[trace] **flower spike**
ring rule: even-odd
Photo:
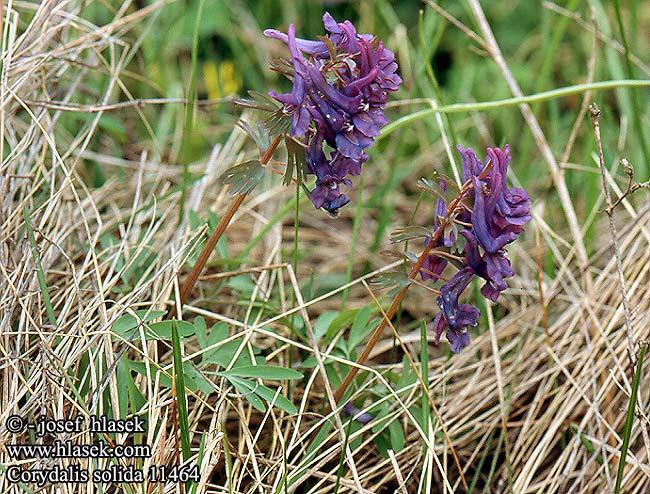
[[[372,147],[381,127],[387,123],[384,110],[389,92],[397,91],[402,81],[398,74],[394,54],[371,34],[358,34],[350,21],[339,23],[328,13],[324,13],[323,23],[329,34],[323,42],[296,38],[294,24],[290,25],[287,34],[273,29],[264,30],[265,36],[280,40],[287,44],[291,57],[290,62],[293,68],[293,87],[291,93],[279,94],[273,91],[268,93],[283,105],[283,111],[291,117],[291,136],[303,138],[308,146],[307,157],[307,173],[317,176],[315,187],[310,194],[310,198],[315,207],[324,209],[334,216],[350,199],[339,190],[341,184],[351,187],[350,177],[361,174],[361,165],[369,159],[366,150]],[[327,157],[324,150],[325,144],[333,149]]]

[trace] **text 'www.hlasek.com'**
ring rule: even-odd
[[[5,445],[8,455],[16,463],[5,465],[4,474],[10,483],[30,485],[42,487],[48,484],[83,483],[107,484],[112,483],[184,483],[199,480],[198,468],[196,464],[169,465],[155,464],[150,460],[153,455],[152,447],[148,444],[136,441],[146,436],[145,421],[139,417],[120,420],[94,415],[87,417],[80,415],[70,419],[41,419],[31,422],[19,415],[11,415],[4,423],[6,431],[16,435],[16,443]]]

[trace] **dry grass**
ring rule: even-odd
[[[554,492],[589,493],[613,491],[632,379],[621,294],[606,217],[598,211],[586,218],[575,218],[568,193],[560,195],[570,228],[564,232],[545,215],[544,200],[534,201],[535,216],[522,243],[511,250],[518,275],[497,307],[490,307],[470,350],[451,358],[431,344],[427,391],[439,414],[428,431],[421,429],[412,409],[421,405],[422,389],[418,381],[407,389],[394,389],[386,382],[386,370],[402,370],[401,356],[404,349],[418,362],[419,330],[399,333],[396,343],[389,331],[373,352],[364,383],[352,398],[371,407],[376,386],[389,388],[386,401],[407,435],[405,449],[379,456],[371,424],[353,433],[347,443],[344,419],[328,410],[334,388],[319,367],[305,371],[306,379],[293,384],[290,397],[300,411],[290,416],[275,407],[260,414],[221,377],[213,377],[215,392],[189,392],[189,416],[195,462],[199,442],[204,439],[197,492],[283,492],[286,472],[294,482],[288,492],[334,493],[342,446],[346,444],[338,492],[427,492],[466,492],[451,451],[457,454],[465,481],[489,492],[538,493]],[[82,6],[54,0],[41,3],[11,2],[4,7],[1,95],[0,246],[0,453],[5,467],[15,464],[3,445],[30,439],[9,433],[4,425],[8,416],[67,418],[82,414],[140,415],[150,424],[143,441],[155,452],[142,466],[174,464],[179,456],[173,392],[157,380],[156,368],[172,375],[171,345],[147,340],[137,331],[132,338],[117,338],[112,329],[117,319],[138,309],[167,310],[178,295],[179,278],[205,229],[191,229],[187,221],[178,222],[179,193],[169,193],[181,180],[181,168],[164,163],[155,147],[136,160],[87,150],[107,104],[124,98],[123,72],[137,46],[122,41],[135,23],[148,21],[163,2],[129,14],[125,3],[108,25],[93,26],[81,16]],[[215,293],[214,265],[196,288],[183,317],[227,322],[231,337],[243,336],[240,352],[261,348],[269,362],[289,367],[298,357],[354,364],[331,354],[339,334],[331,341],[297,341],[284,323],[292,313],[309,329],[321,312],[339,307],[342,286],[313,298],[301,292],[311,271],[317,277],[345,272],[350,246],[351,210],[335,221],[308,207],[301,211],[300,250],[304,253],[297,275],[290,266],[293,226],[290,218],[271,227],[245,267],[256,288],[244,306],[228,288]],[[650,338],[650,208],[633,197],[616,210],[622,266],[632,317],[634,342]],[[224,170],[256,153],[242,131],[234,130],[225,144],[216,145],[206,162],[193,164],[191,169],[204,174],[187,196],[193,210],[225,212],[231,198],[217,180]],[[231,256],[240,252],[292,195],[269,179],[239,209],[227,234]],[[623,484],[625,493],[650,492],[649,372],[643,373]],[[124,409],[119,357],[147,363],[147,376],[133,374],[145,402],[140,410]],[[63,483],[43,489],[48,492],[177,492],[179,485],[126,484],[99,490],[98,485]],[[95,104],[81,109],[68,102],[76,91],[84,91],[98,73],[109,82]],[[371,229],[361,227],[356,262],[368,262],[372,271],[386,269],[393,260],[370,255]],[[351,281],[348,306],[359,307],[374,303],[368,288],[388,306],[376,287],[364,285],[372,273]],[[403,309],[409,318],[431,317],[432,297],[424,291],[411,290]],[[92,160],[118,172],[99,188],[91,188],[83,163]],[[57,121],[72,111],[84,116],[75,135],[57,131]],[[582,244],[582,234],[595,221],[600,250],[589,255]],[[311,458],[305,452],[320,428],[329,421],[334,427]],[[253,310],[257,303],[275,298],[280,311],[270,319]],[[190,337],[183,343],[186,362],[208,351]],[[537,257],[551,252],[556,262],[553,277],[541,273]],[[65,466],[72,460],[23,460],[22,468]],[[549,148],[543,148],[557,187],[563,180]],[[0,474],[0,492],[30,492],[12,483]],[[407,196],[395,199],[404,224],[410,213]],[[35,232],[36,257],[26,232],[24,209]],[[84,468],[101,469],[111,462],[81,460]],[[68,436],[82,444],[95,438],[87,431]],[[39,263],[46,280],[46,294],[38,283]],[[150,263],[140,266],[143,254],[154,254]],[[48,319],[48,296],[56,321]],[[127,291],[124,281],[138,267]],[[609,176],[615,199],[621,192]],[[429,150],[441,148],[437,142],[427,144]]]

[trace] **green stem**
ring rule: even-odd
[[[193,125],[193,118],[196,94],[196,77],[198,61],[198,51],[199,31],[205,0],[200,0],[196,16],[193,33],[191,53],[191,68],[189,85],[187,98],[188,102],[185,109],[183,135],[182,133],[181,151],[180,155],[183,163],[183,170],[182,179],[183,185],[179,205],[180,210],[179,219],[179,224],[182,222],[185,214],[185,206],[187,190],[187,186],[190,179],[189,172],[189,162],[190,158],[188,150],[190,148]]]
[[[50,325],[56,327],[57,323],[53,307],[48,293],[46,280],[44,272],[31,223],[31,219],[26,206],[22,208],[29,242],[31,247],[33,260],[36,267],[37,276],[39,287],[43,300]]]
[[[431,84],[432,84],[437,101],[435,105],[445,105],[440,87],[430,62],[427,60],[425,64],[425,70]],[[420,49],[423,57],[425,53],[427,53],[425,40],[424,37],[424,28],[423,23],[424,11],[420,9],[418,21],[418,29]],[[455,148],[457,141],[456,134],[448,113],[445,113],[445,118],[449,132],[451,136],[453,147]]]
[[[351,432],[351,426],[353,422],[353,417],[351,416],[346,427],[344,444],[342,449],[338,467],[337,471],[337,475],[334,488],[334,494],[338,493],[340,486],[340,480],[342,476],[343,472],[343,467],[347,449],[349,441],[349,437]]]
[[[639,139],[645,162],[650,164],[650,153],[643,129],[641,118],[641,113],[637,92],[631,92],[631,96],[633,111],[633,118],[638,139]],[[633,79],[633,71],[630,56],[630,51],[628,42],[624,27],[620,9],[619,0],[614,0],[614,6],[616,14],[617,23],[620,31],[625,55],[626,71],[629,79]]]
[[[396,130],[411,123],[436,113],[456,113],[485,111],[523,104],[539,102],[568,96],[589,91],[607,90],[623,87],[650,87],[650,80],[641,80],[630,79],[622,80],[602,81],[575,85],[556,89],[527,96],[517,97],[500,100],[472,103],[460,103],[441,106],[437,108],[430,108],[418,111],[395,120],[387,125],[382,130],[381,135],[377,137],[376,141],[384,138]]]
[[[191,446],[189,434],[189,426],[185,387],[184,380],[184,372],[181,345],[176,320],[171,320],[173,356],[174,378],[175,387],[176,407],[179,431],[181,440],[182,458],[184,463],[190,457],[191,451]]]
[[[633,423],[635,415],[635,410],[642,366],[648,346],[646,343],[641,349],[637,363],[637,367],[634,376],[624,429],[622,446],[614,492],[616,494],[620,493],[621,486],[625,468],[627,451],[628,451]]]
[[[299,245],[298,241],[299,235],[300,207],[299,208],[300,197],[300,193],[301,185],[300,181],[296,181],[295,209],[294,216],[294,231],[293,254],[293,267],[294,273],[297,277],[298,272],[299,254]]]
[[[356,253],[360,223],[363,212],[363,203],[362,199],[363,187],[363,177],[360,176],[358,188],[357,200],[351,242],[351,248],[349,254],[346,272],[346,283],[351,282],[353,268],[356,257]],[[348,288],[342,293],[341,310],[342,312],[345,308],[348,295]]]
[[[299,204],[300,200],[301,181],[296,179],[296,190],[294,202],[295,202],[294,223],[293,257],[292,262],[294,273],[297,278],[299,258],[299,232],[300,210]],[[291,397],[291,387],[292,385],[291,380],[287,380],[287,395]],[[294,325],[296,313],[293,313],[290,319],[292,332],[294,330]],[[292,352],[289,350],[288,359],[289,367],[292,367]],[[295,293],[291,296],[292,303],[295,302]]]
[[[431,430],[430,423],[430,406],[428,394],[429,378],[428,367],[429,363],[428,354],[428,340],[426,326],[426,322],[421,320],[420,347],[420,361],[422,382],[426,385],[422,387],[422,395],[421,399],[423,412],[422,411],[423,425],[423,429],[426,435],[429,435]],[[423,485],[427,485],[428,480],[433,472],[427,471],[423,473]],[[423,446],[424,450],[423,457],[427,458],[427,442]],[[434,440],[431,436],[429,439],[433,442]],[[425,462],[425,468],[429,464]]]

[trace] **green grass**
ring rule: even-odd
[[[49,294],[46,280],[40,256],[32,226],[31,220],[31,216],[26,206],[23,209],[23,217],[25,221],[25,226],[31,249],[33,261],[36,268],[38,283],[41,295],[50,325],[56,328],[57,324],[56,317]]]
[[[645,357],[649,345],[645,344],[641,346],[638,357],[637,366],[634,375],[626,417],[625,426],[623,432],[623,441],[621,447],[621,451],[614,490],[615,494],[620,494],[622,482],[625,470],[626,458],[629,446],[632,429],[636,412],[638,391]]]

